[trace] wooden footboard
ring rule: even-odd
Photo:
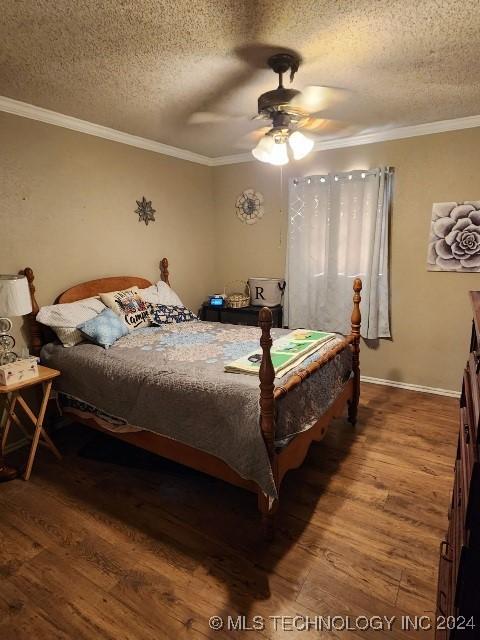
[[[321,439],[325,435],[328,425],[333,418],[340,416],[347,405],[349,421],[355,426],[357,417],[360,389],[360,367],[359,362],[361,317],[360,308],[362,283],[360,279],[356,278],[353,285],[353,309],[351,317],[351,334],[320,358],[292,374],[283,385],[275,387],[274,382],[275,374],[270,352],[272,344],[271,332],[272,324],[272,315],[268,306],[261,309],[259,316],[259,322],[262,332],[260,343],[262,350],[262,359],[259,372],[260,386],[260,427],[265,443],[277,492],[279,494],[281,482],[288,470],[298,467],[304,460],[312,441]],[[312,428],[298,435],[284,448],[278,453],[275,448],[275,402],[300,385],[303,381],[317,372],[346,348],[350,348],[352,352],[352,376],[340,395]],[[259,492],[258,500],[265,538],[272,539],[274,528],[274,515],[278,507],[278,500],[272,501]]]

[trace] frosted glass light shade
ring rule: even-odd
[[[294,131],[289,137],[288,141],[293,153],[295,159],[298,160],[306,156],[312,149],[314,145],[314,142],[299,131]]]
[[[289,161],[287,153],[287,147],[286,142],[275,142],[275,143],[270,153],[269,163],[279,166],[287,164]]]
[[[32,311],[32,308],[28,282],[25,276],[17,275],[0,275],[0,316],[4,316],[11,317],[27,315]]]
[[[256,146],[252,151],[253,156],[258,160],[264,162],[270,162],[270,155],[272,148],[275,144],[273,137],[268,135],[266,135],[261,138]]]
[[[256,146],[252,151],[253,155],[257,160],[279,166],[287,164],[289,161],[287,150],[286,136],[265,135],[260,140]],[[294,131],[288,137],[288,144],[291,150],[294,160],[298,160],[304,158],[313,148],[315,142],[299,131]]]

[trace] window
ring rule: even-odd
[[[353,279],[358,276],[363,280],[362,303],[362,336],[366,338],[390,337],[388,275],[388,229],[393,173],[390,169],[377,169],[322,176],[312,176],[291,181],[289,188],[289,222],[287,256],[287,287],[285,309],[289,326],[314,328],[349,333]]]

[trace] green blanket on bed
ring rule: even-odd
[[[335,334],[318,331],[308,330],[294,330],[286,335],[273,341],[270,353],[276,376],[280,372],[284,374],[296,366],[317,350],[326,342],[334,338]],[[258,349],[247,355],[241,357],[225,365],[225,372],[258,374],[262,358],[262,349]]]

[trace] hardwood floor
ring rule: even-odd
[[[104,460],[95,459],[100,436],[76,424],[59,431],[55,438],[66,458],[60,463],[47,451],[39,451],[29,483],[19,480],[0,486],[0,639],[5,640],[70,638],[121,640],[243,637],[240,631],[226,630],[227,616],[243,615],[250,627],[255,615],[265,617],[265,629],[243,633],[266,638],[363,638],[367,636],[394,638],[432,638],[433,632],[401,631],[400,615],[433,615],[439,542],[446,528],[458,427],[457,400],[363,383],[358,427],[354,430],[345,420],[336,421],[323,442],[313,446],[302,468],[289,473],[284,483],[275,542],[269,545],[259,537],[259,519],[254,496],[219,481],[107,439],[100,448]],[[301,621],[273,620],[269,616],[308,616],[312,625],[316,616],[351,616],[348,626],[354,626],[355,616],[398,616],[390,632],[341,630],[342,621],[335,621],[336,631],[301,632]],[[224,630],[211,631],[208,620],[213,614],[224,618]],[[123,464],[108,462],[116,457]]]

